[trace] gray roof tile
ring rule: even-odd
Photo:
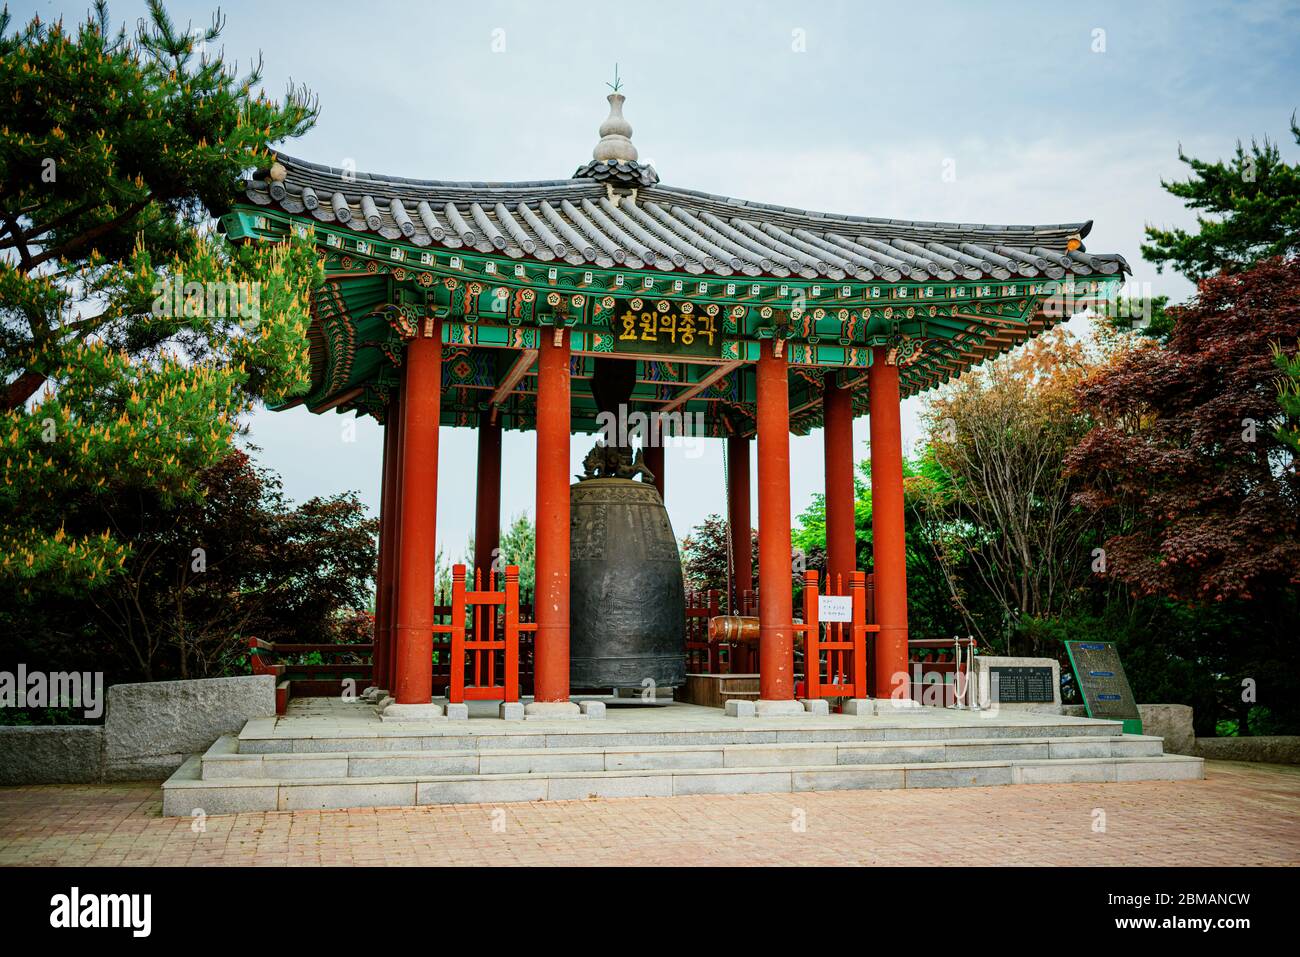
[[[1005,279],[1011,276],[1061,278],[1068,272],[1081,275],[1122,275],[1130,270],[1122,256],[1067,249],[1070,239],[1086,237],[1093,222],[1040,225],[961,224],[876,218],[804,210],[657,184],[639,189],[635,195],[609,196],[605,185],[590,178],[502,183],[428,180],[358,173],[279,155],[287,173],[283,182],[252,178],[245,183],[245,193],[252,202],[421,246],[468,247],[487,253],[549,261],[560,258],[572,263],[733,275],[843,279]]]

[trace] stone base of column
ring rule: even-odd
[[[829,715],[830,712],[829,703],[826,699],[816,698],[818,699],[799,699],[799,702],[805,712],[814,715]]]
[[[559,720],[582,719],[587,717],[581,710],[577,702],[567,701],[544,702],[534,701],[527,704],[524,709],[524,720]]]
[[[755,713],[757,717],[766,717],[799,716],[806,714],[804,706],[799,700],[770,700],[759,699],[755,704]]]
[[[377,703],[388,697],[389,693],[387,689],[382,689],[375,686],[370,686],[363,691],[359,697],[363,701],[367,703]]]
[[[501,720],[523,720],[525,716],[524,705],[520,702],[507,702],[503,701],[499,705],[498,713]]]
[[[865,716],[872,716],[876,714],[875,701],[869,698],[855,698],[846,700],[842,706],[841,712],[846,715]]]
[[[394,722],[421,723],[442,720],[447,720],[440,705],[434,703],[420,704],[402,704],[393,702],[386,705],[380,713],[380,717],[383,722]]]

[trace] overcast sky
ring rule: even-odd
[[[226,1],[225,55],[243,64],[263,53],[267,88],[277,93],[292,78],[321,96],[318,126],[284,152],[325,164],[417,178],[481,180],[562,179],[590,157],[617,61],[635,144],[667,184],[808,209],[884,217],[965,222],[1046,223],[1095,220],[1089,250],[1122,253],[1153,292],[1185,299],[1191,287],[1177,276],[1160,275],[1138,253],[1144,223],[1191,225],[1192,217],[1158,185],[1161,178],[1183,178],[1176,148],[1207,159],[1231,154],[1236,139],[1269,136],[1295,161],[1287,120],[1300,104],[1300,4],[1271,0],[1243,3],[1133,2],[1077,4],[748,2],[552,3]],[[256,412],[250,437],[295,500],[354,488],[376,510],[382,431],[368,418],[357,423],[352,443],[343,417],[298,409],[285,413]],[[667,505],[679,537],[710,512],[725,511],[720,442],[708,441],[698,458],[667,450]],[[438,543],[450,553],[461,554],[473,523],[474,435],[466,429],[442,430]],[[508,432],[504,446],[503,517],[533,510],[532,437]],[[820,434],[793,438],[792,504],[796,515],[822,487]],[[15,18],[80,20],[90,4],[23,0],[8,4]],[[170,2],[176,20],[206,24],[214,4]],[[109,6],[114,21],[136,21],[145,4],[119,0]],[[910,399],[903,408],[905,441],[916,441],[918,402]],[[866,456],[867,420],[854,422],[857,457]],[[575,463],[590,443],[574,436]]]

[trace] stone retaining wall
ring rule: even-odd
[[[109,688],[104,726],[38,726],[0,727],[0,785],[166,779],[191,754],[203,752],[224,734],[238,734],[248,719],[275,715],[275,677],[267,675],[115,685]]]
[[[1173,704],[1138,704],[1144,734],[1161,737],[1164,742],[1164,753],[1197,756],[1196,739],[1193,727],[1193,710],[1190,706]],[[1087,717],[1085,705],[1067,705],[1061,709],[1064,715]]]
[[[103,728],[98,726],[2,726],[0,730],[0,786],[45,783],[92,783],[101,780],[103,757]]]
[[[105,726],[104,773],[105,780],[163,780],[176,770],[189,754],[203,752],[224,734],[238,734],[249,718],[275,715],[275,677],[269,675],[115,685],[108,689]]]
[[[1162,736],[1164,743],[1164,749],[1166,753],[1195,756],[1196,752],[1196,740],[1193,724],[1194,711],[1191,706],[1175,704],[1139,704],[1139,711],[1145,734]]]
[[[1300,764],[1300,736],[1246,736],[1242,737],[1200,737],[1195,739],[1195,755],[1210,760],[1239,761],[1285,764]]]
[[[1163,737],[1165,753],[1194,756],[1212,760],[1238,761],[1285,764],[1300,764],[1300,736],[1196,737],[1193,728],[1193,708],[1185,705],[1155,704],[1138,704],[1144,734]],[[1084,705],[1065,705],[1062,710],[1065,715],[1087,716]]]

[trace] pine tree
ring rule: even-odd
[[[1209,163],[1179,152],[1179,158],[1195,174],[1185,182],[1161,182],[1166,191],[1183,199],[1187,208],[1206,212],[1216,219],[1197,214],[1198,231],[1192,234],[1180,228],[1165,230],[1149,225],[1145,232],[1149,242],[1141,247],[1143,256],[1161,271],[1168,264],[1192,280],[1201,280],[1221,271],[1240,272],[1267,258],[1300,254],[1300,164],[1285,164],[1276,145],[1265,138],[1262,145],[1252,140],[1249,153],[1239,141],[1232,160]],[[1293,114],[1290,130],[1300,145],[1300,129]]]
[[[261,61],[244,76],[209,49],[225,25],[219,14],[206,29],[180,31],[157,0],[134,32],[111,32],[103,0],[73,32],[37,19],[12,31],[7,10],[0,14],[0,254],[0,400],[0,579],[33,586],[92,587],[122,568],[131,544],[115,535],[111,504],[125,496],[162,505],[199,495],[201,472],[229,454],[239,418],[256,401],[303,393],[310,382],[306,339],[310,292],[322,279],[320,262],[305,243],[234,247],[214,228],[213,217],[227,212],[244,174],[272,168],[271,143],[300,135],[314,123],[319,107],[306,90],[291,88],[279,102],[261,92]]]
[[[1300,342],[1297,342],[1295,351],[1289,354],[1277,343],[1272,343],[1274,364],[1283,374],[1277,385],[1283,418],[1275,431],[1276,436],[1290,451],[1292,457],[1291,468],[1295,470],[1300,460]]]

